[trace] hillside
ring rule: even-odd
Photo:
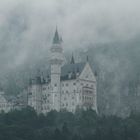
[[[140,138],[140,114],[132,114],[128,117],[124,119],[114,116],[98,116],[94,111],[90,110],[85,111],[81,110],[77,110],[76,114],[74,114],[64,111],[59,112],[53,111],[49,112],[47,116],[41,115],[38,116],[31,108],[27,108],[20,111],[14,111],[7,113],[9,114],[1,113],[0,116],[0,139],[3,140],[39,140],[37,139],[44,140],[64,140],[62,139],[69,140],[123,140],[139,140]]]

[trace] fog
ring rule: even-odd
[[[14,90],[10,87],[22,87],[24,82],[32,75],[32,71],[35,67],[42,69],[47,67],[49,55],[49,47],[51,46],[52,40],[56,26],[58,27],[59,32],[63,39],[63,46],[65,53],[71,55],[72,52],[76,51],[79,55],[83,53],[80,59],[84,58],[87,53],[91,56],[91,61],[93,60],[104,72],[116,72],[118,76],[115,76],[115,85],[110,91],[116,93],[128,76],[133,77],[139,70],[138,59],[139,61],[140,44],[139,40],[140,34],[140,8],[139,10],[140,1],[138,0],[74,0],[10,0],[0,0],[0,69],[0,80],[6,91],[13,93]],[[104,54],[103,50],[97,48],[104,48],[108,50]],[[12,85],[13,81],[15,81],[16,85]],[[131,76],[130,73],[134,73]]]
[[[122,41],[132,39],[139,34],[140,28],[140,23],[139,8],[140,2],[137,0],[134,1],[130,0],[106,0],[102,1],[92,0],[86,0],[88,1],[80,0],[75,1],[73,0],[40,0],[42,1],[34,0],[6,0],[4,1],[0,0],[0,38],[1,44],[0,46],[2,55],[7,62],[8,67],[18,66],[23,64],[27,59],[29,55],[34,55],[39,52],[44,49],[47,51],[50,45],[52,38],[56,25],[58,26],[59,31],[62,35],[64,42],[64,46],[65,50],[71,49],[75,49],[77,47],[85,47],[90,44],[109,42],[118,41]],[[13,64],[11,65],[11,60]]]

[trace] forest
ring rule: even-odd
[[[139,140],[140,138],[140,113],[132,112],[131,112],[130,116],[126,118],[122,118],[115,116],[113,116],[97,115],[92,109],[84,110],[77,109],[75,113],[74,114],[66,111],[65,110],[58,112],[54,110],[45,115],[42,114],[38,115],[36,113],[32,108],[29,107],[25,108],[21,109],[23,110],[14,110],[10,112],[6,113],[2,112],[0,114],[0,140]]]

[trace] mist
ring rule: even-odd
[[[0,3],[0,77],[1,84],[8,93],[12,94],[15,92],[20,92],[22,88],[26,85],[27,81],[38,69],[42,69],[46,70],[48,66],[49,51],[56,26],[57,26],[59,32],[63,39],[63,45],[64,51],[68,58],[74,51],[76,56],[77,61],[84,60],[87,54],[90,56],[90,60],[93,64],[93,68],[101,75],[98,71],[103,71],[105,78],[104,82],[109,81],[107,75],[107,73],[113,73],[114,77],[114,81],[108,93],[115,94],[120,100],[120,90],[124,82],[130,77],[129,81],[134,80],[139,74],[139,62],[140,58],[139,54],[140,50],[140,43],[139,39],[140,35],[140,8],[139,10],[140,1],[138,0],[100,0],[75,0],[40,0],[7,0],[3,1],[1,0]],[[99,94],[103,94],[102,90]]]

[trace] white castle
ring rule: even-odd
[[[51,54],[49,76],[47,76],[47,80],[45,80],[39,75],[35,77],[37,78],[31,79],[30,84],[27,89],[26,88],[23,92],[23,96],[21,96],[22,100],[24,97],[24,101],[17,98],[9,97],[7,98],[5,94],[2,91],[0,94],[0,111],[4,110],[2,111],[8,112],[11,110],[20,108],[23,106],[31,106],[38,114],[42,113],[45,114],[50,111],[53,110],[59,111],[62,110],[66,110],[70,112],[75,112],[77,108],[82,108],[84,109],[91,108],[97,112],[97,101],[96,84],[96,79],[91,67],[88,61],[81,63],[75,63],[74,57],[72,56],[71,62],[67,64],[65,64],[65,58],[63,54],[62,41],[62,40],[59,36],[57,29],[56,30],[55,35],[54,35],[52,47],[50,49]]]
[[[59,36],[57,28],[53,39],[53,43],[50,49],[51,54],[50,63],[50,74],[48,77],[47,81],[42,81],[41,77],[37,76],[34,80],[32,80],[30,85],[28,89],[28,105],[32,107],[36,110],[37,113],[42,113],[46,114],[48,112],[52,110],[56,110],[58,111],[62,110],[66,110],[70,112],[75,112],[77,108],[85,108],[83,109],[91,108],[97,112],[96,89],[96,79],[94,74],[88,61],[83,63],[75,63],[73,55],[71,61],[69,64],[64,64],[65,56],[64,58],[62,44],[62,40]]]

